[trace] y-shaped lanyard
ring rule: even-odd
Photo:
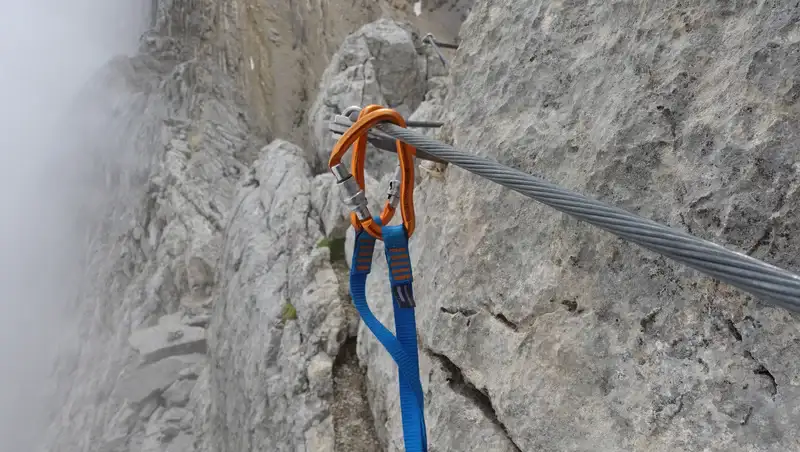
[[[400,179],[391,181],[389,198],[380,217],[372,217],[367,206],[364,183],[364,166],[368,129],[379,122],[390,121],[405,128],[405,121],[397,112],[374,105],[370,105],[362,110],[357,121],[340,139],[334,148],[328,166],[347,193],[347,200],[352,209],[351,220],[356,235],[350,273],[350,293],[355,306],[365,324],[393,358],[398,367],[401,411],[405,448],[407,452],[427,452],[427,440],[424,416],[424,398],[419,373],[418,345],[416,336],[415,305],[412,283],[413,279],[408,244],[408,240],[414,230],[415,221],[413,207],[414,167],[414,148],[397,141]],[[366,281],[370,272],[376,238],[384,241],[392,295],[396,337],[374,316],[366,300]],[[352,177],[341,162],[342,156],[355,143],[352,159],[354,173]],[[383,226],[392,219],[399,200],[404,224],[393,226]]]

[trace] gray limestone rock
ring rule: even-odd
[[[206,366],[201,374],[197,377],[196,382],[189,397],[189,402],[186,409],[193,414],[192,420],[192,424],[189,430],[194,434],[195,446],[193,450],[207,452],[214,451],[212,444],[213,440],[208,433],[212,430],[212,424],[214,421],[211,416],[211,405],[212,401],[211,388],[209,382],[210,369]]]
[[[180,372],[179,375],[180,379],[197,380],[198,379],[205,367],[202,363],[197,365],[188,367]]]
[[[139,413],[137,413],[136,407],[126,402],[120,408],[116,415],[112,418],[103,435],[102,441],[107,451],[122,452],[126,450],[130,434],[139,419]]]
[[[86,271],[90,281],[74,303],[85,343],[57,366],[58,408],[45,451],[219,452],[256,450],[333,452],[342,443],[333,373],[354,326],[343,299],[344,285],[320,239],[347,235],[346,259],[353,247],[347,211],[330,174],[319,174],[334,142],[326,127],[332,115],[353,104],[380,103],[419,120],[447,120],[446,130],[427,132],[461,149],[491,158],[798,272],[799,171],[797,163],[800,11],[790,2],[582,2],[479,0],[473,6],[447,75],[411,29],[385,19],[369,24],[345,40],[323,76],[318,98],[307,114],[312,144],[306,151],[279,139],[263,149],[247,123],[237,85],[280,87],[292,85],[234,72],[248,69],[247,40],[232,39],[232,13],[206,1],[158,1],[154,29],[142,39],[142,56],[115,59],[76,103],[98,106],[77,116],[84,137],[109,128],[120,141],[70,144],[86,148],[85,174],[73,182],[85,200],[78,213],[86,235]],[[616,451],[731,450],[776,451],[796,450],[800,374],[797,317],[455,168],[433,169],[416,177],[417,228],[411,242],[430,451]],[[357,347],[377,436],[386,451],[403,451],[395,364],[361,324]],[[386,266],[379,243],[368,287],[370,305],[385,325],[393,324]],[[370,149],[367,192],[374,214],[379,210],[395,157]],[[272,23],[266,39],[288,53],[287,34]],[[137,368],[134,345],[150,363]],[[305,29],[303,20],[290,20],[292,31]],[[303,123],[295,118],[277,118],[275,124]],[[356,359],[347,370],[360,381]],[[369,439],[355,446],[375,450]]]
[[[448,81],[446,77],[434,77],[429,79],[428,86],[428,91],[426,92],[425,99],[408,119],[411,121],[430,121],[441,122],[446,118],[445,99],[448,92]],[[447,164],[422,160],[418,160],[418,168],[423,172],[431,175],[435,177],[440,177]],[[444,133],[441,128],[425,128],[423,129],[417,129],[418,132],[436,139],[443,140]]]
[[[188,317],[183,320],[187,325],[192,326],[198,327],[205,328],[207,327],[210,320],[210,314],[197,314]]]
[[[417,108],[408,118],[411,121],[443,121],[446,117],[447,111],[444,104],[448,93],[448,78],[443,76],[438,77],[433,77],[428,79],[428,87],[423,101]],[[417,130],[423,134],[437,138],[438,128],[424,128]]]
[[[163,390],[179,378],[183,358],[170,357],[138,369],[139,357],[128,341],[133,332],[154,325],[159,317],[179,311],[200,312],[212,302],[208,294],[217,277],[199,262],[213,266],[219,256],[223,223],[238,182],[260,145],[258,139],[249,133],[234,80],[211,62],[195,59],[183,52],[195,44],[190,36],[165,37],[150,33],[143,38],[142,55],[113,59],[76,99],[70,126],[82,132],[67,134],[82,138],[76,143],[65,143],[82,151],[64,154],[85,156],[85,161],[63,163],[81,167],[77,180],[64,182],[64,187],[80,191],[76,197],[85,201],[75,212],[86,241],[75,245],[86,249],[81,268],[86,281],[66,308],[78,319],[75,352],[62,358],[52,376],[57,383],[53,422],[41,449],[51,452],[106,451],[103,437],[133,452],[143,448],[148,421],[159,409],[149,401],[144,403],[137,419],[123,440],[120,419],[127,419],[121,394],[137,402]],[[166,11],[167,23],[176,21],[183,7]],[[182,25],[202,20],[195,16],[181,19]],[[159,345],[149,351],[164,350],[161,336]],[[201,328],[187,331],[201,337]],[[177,352],[203,351],[194,347]],[[192,432],[201,438],[205,429]],[[159,443],[154,449],[163,452]]]
[[[154,398],[150,398],[144,402],[139,410],[139,416],[140,420],[144,420],[145,421],[149,419],[153,414],[160,406],[158,400]]]
[[[425,178],[416,192],[418,227],[411,241],[421,347],[460,374],[486,409],[485,418],[501,432],[521,450],[603,451],[743,450],[778,451],[797,448],[798,336],[795,316],[451,166],[442,181]],[[667,224],[796,271],[800,270],[792,238],[799,224],[796,155],[798,111],[792,87],[795,83],[798,11],[793,3],[667,2],[599,3],[527,1],[477,1],[462,31],[463,41],[452,66],[447,108],[452,140],[458,149],[488,157]],[[390,450],[397,450],[397,409],[385,400],[395,396],[396,378],[380,370],[385,354],[362,329],[360,355],[368,367],[377,423],[387,419]],[[453,417],[430,431],[455,451],[456,438],[472,432]],[[453,413],[431,394],[428,401],[428,419]],[[375,306],[389,306],[387,290],[376,285],[369,300]],[[373,271],[374,284],[384,284],[382,273]]]
[[[205,360],[205,355],[195,354],[194,355],[174,356],[135,369],[122,377],[114,394],[127,400],[133,404],[138,404],[143,402],[147,399],[162,392],[179,379],[181,371]]]
[[[329,416],[319,423],[313,426],[306,432],[305,436],[306,450],[318,452],[336,452],[334,440],[334,427],[332,417]]]
[[[205,328],[187,326],[176,322],[166,321],[152,327],[135,331],[129,338],[130,345],[142,355],[143,363],[150,363],[171,356],[206,352],[206,332]]]
[[[186,420],[191,416],[190,412],[182,408],[178,407],[169,407],[163,414],[161,417],[161,420],[166,423],[176,424],[180,424]]]
[[[171,441],[170,441],[165,450],[165,452],[192,452],[196,451],[194,443],[194,436],[181,432]]]
[[[187,404],[192,391],[195,385],[195,381],[186,379],[182,379],[175,382],[162,393],[162,397],[164,398],[165,406],[170,407],[174,406],[177,407],[183,407]]]
[[[334,177],[330,172],[314,176],[311,198],[314,209],[320,215],[323,229],[326,236],[338,238],[343,237],[350,226],[350,210],[343,200],[344,193],[342,187],[338,186]],[[382,208],[388,186],[380,184],[366,172],[365,177],[366,193],[370,209],[375,214],[379,213]]]
[[[338,186],[334,177],[330,172],[328,172],[314,176],[311,194],[311,202],[320,219],[325,237],[342,237],[350,224],[349,219],[349,210],[343,201],[344,194],[342,188]]]
[[[146,426],[139,450],[141,452],[186,452],[194,450],[195,437],[188,431],[192,418],[192,414],[184,409],[172,407],[168,409],[160,408],[152,416]]]
[[[490,399],[478,389],[443,355],[438,355],[422,342],[420,356],[420,372],[426,400],[426,420],[430,450],[440,450],[516,452],[520,450],[508,436],[494,414]],[[377,434],[387,451],[403,451],[403,435],[400,414],[397,366],[387,352],[364,325],[360,322],[358,350],[360,361],[367,364],[368,396],[372,410]],[[377,242],[372,267],[367,286],[368,300],[372,310],[381,322],[389,328],[393,328],[392,301],[389,285],[388,273],[382,242]],[[418,303],[427,303],[427,299],[417,296]],[[415,269],[415,280],[421,276]],[[412,258],[417,252],[412,245]],[[477,348],[477,344],[469,347]]]
[[[243,74],[253,50],[231,18],[237,14],[206,0],[155,1],[154,28],[143,36],[139,56],[115,59],[76,102],[77,107],[93,106],[86,115],[75,114],[84,137],[111,136],[110,142],[75,143],[85,149],[86,162],[68,162],[86,169],[74,182],[85,201],[77,213],[86,236],[86,285],[74,300],[74,314],[81,320],[78,352],[58,364],[57,408],[44,450],[56,452],[121,450],[130,451],[198,450],[205,451],[246,450],[248,444],[267,450],[333,450],[334,440],[331,369],[344,341],[355,333],[353,318],[341,297],[347,290],[331,265],[329,249],[317,246],[323,235],[339,236],[348,217],[339,202],[309,196],[318,150],[304,152],[286,142],[275,142],[263,160],[254,165],[263,141],[248,125],[247,106],[236,85],[279,90],[276,99],[299,98],[281,111],[300,111],[314,93],[279,89],[294,84]],[[362,75],[366,95],[410,113],[423,98],[426,67],[412,32],[390,21],[379,21],[350,38],[350,50],[337,57]],[[311,58],[326,60],[330,52],[315,53],[299,40],[299,50],[282,45],[272,65],[283,72],[282,61],[298,61],[303,87],[322,72],[304,65]],[[209,351],[213,369],[202,359],[187,364],[185,353]],[[301,118],[272,118],[301,131],[307,129]],[[339,21],[326,22],[326,29],[339,36]],[[350,85],[344,80],[338,80],[343,96]],[[283,42],[285,30],[270,29]],[[385,190],[369,190],[380,201]],[[211,330],[206,351],[204,326]],[[326,5],[307,6],[321,14]],[[139,368],[139,350],[147,364]],[[372,8],[364,17],[377,17]]]
[[[316,372],[311,360],[325,349],[335,353],[347,336],[347,324],[337,278],[331,267],[328,249],[315,246],[323,236],[319,217],[312,207],[311,192],[313,174],[302,149],[282,140],[276,140],[263,150],[249,180],[245,182],[237,197],[236,207],[226,230],[225,253],[220,264],[221,285],[210,324],[212,363],[210,377],[213,451],[259,450],[290,451],[308,449],[307,438],[316,445],[320,435],[306,433],[329,415],[330,372]],[[327,321],[336,318],[338,323]]]
[[[309,122],[312,151],[316,166],[322,166],[327,160],[336,141],[328,129],[328,122],[349,106],[358,105],[378,104],[395,109],[405,116],[409,115],[423,99],[426,79],[425,68],[409,28],[389,19],[382,19],[364,26],[346,38],[323,74],[318,95],[309,112]],[[370,146],[367,168],[375,170],[393,171],[396,158],[376,150]]]
[[[309,383],[310,389],[323,396],[331,394],[333,388],[332,373],[333,361],[326,353],[319,353],[310,359],[307,369],[307,376]]]

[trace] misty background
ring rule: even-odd
[[[149,23],[151,0],[0,0],[3,12],[0,16],[0,148],[1,152],[0,199],[3,211],[0,215],[0,323],[0,452],[21,452],[34,450],[47,425],[48,398],[55,384],[49,378],[58,352],[76,341],[76,325],[69,311],[75,305],[81,268],[86,219],[77,217],[84,193],[77,186],[99,152],[115,153],[114,147],[98,145],[90,152],[88,142],[108,143],[113,141],[104,136],[80,136],[83,132],[68,125],[81,113],[74,108],[89,100],[79,96],[93,75],[115,55],[135,53],[139,37]]]

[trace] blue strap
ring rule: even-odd
[[[371,268],[375,239],[363,230],[356,234],[350,274],[350,292],[355,306],[365,324],[397,363],[404,442],[406,452],[427,452],[427,440],[424,416],[424,398],[419,373],[418,355],[411,268],[406,233],[402,225],[383,227],[383,237],[386,257],[389,268],[395,323],[396,337],[376,318],[369,308],[366,298],[366,281]],[[374,219],[380,225],[380,219]]]

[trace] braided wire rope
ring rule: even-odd
[[[773,303],[796,312],[800,312],[800,276],[741,253],[642,217],[558,186],[543,179],[483,158],[459,151],[450,146],[411,130],[383,122],[377,128],[387,134],[431,155],[577,218],[650,250],[654,251]]]

